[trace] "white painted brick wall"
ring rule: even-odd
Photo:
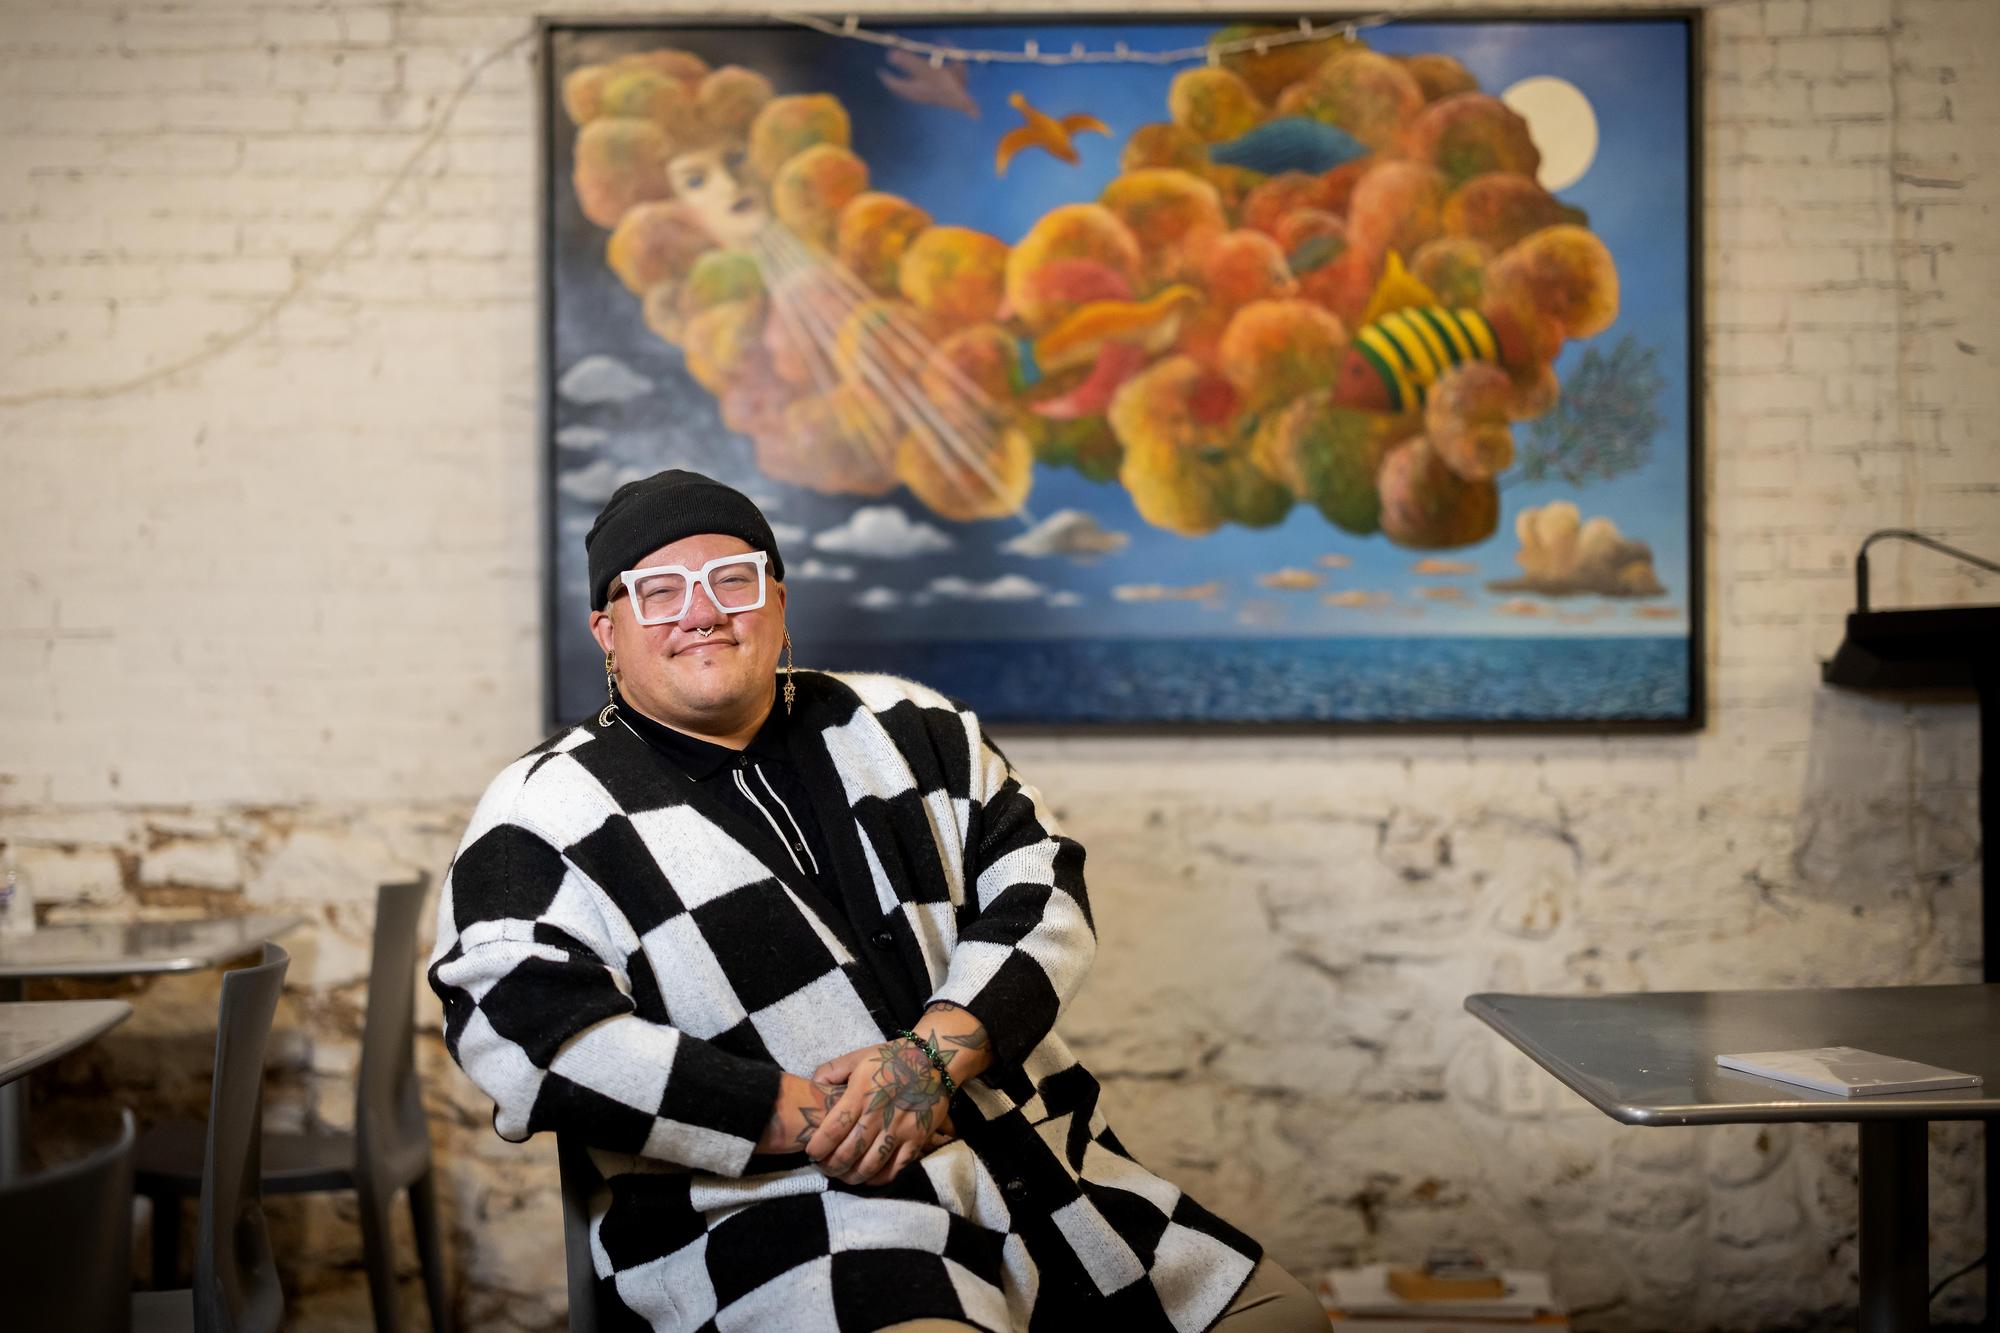
[[[1971,707],[1900,705],[1821,691],[1816,662],[1839,641],[1851,548],[1872,527],[1908,524],[1991,553],[2000,542],[2000,67],[2000,7],[1987,0],[1769,0],[1714,10],[1706,49],[1710,729],[1694,738],[1025,739],[1010,747],[1087,843],[1105,950],[1070,1027],[1107,1082],[1121,1135],[1300,1269],[1461,1241],[1549,1267],[1595,1329],[1811,1323],[1852,1304],[1853,1133],[1839,1129],[1622,1131],[1560,1090],[1460,1012],[1467,991],[1937,981],[1973,976],[1979,858]],[[389,4],[4,0],[0,5],[0,753],[0,837],[21,845],[54,911],[240,899],[306,910],[322,924],[299,940],[289,1114],[342,1118],[368,884],[411,866],[441,869],[473,794],[536,734],[540,696],[532,15],[550,10],[656,12],[659,6],[439,0]],[[475,1094],[426,1046],[466,1311],[476,1328],[553,1327],[561,1285],[548,1153],[494,1140]],[[336,1328],[366,1308],[341,1260],[356,1238],[330,1210],[279,1212],[293,1268],[297,1328]],[[1940,1129],[1934,1145],[1934,1273],[1977,1249],[1970,1135]],[[1882,601],[1994,600],[1997,587],[1926,554],[1884,548],[1875,563]],[[164,1034],[198,1029],[213,987],[160,984],[108,1062],[136,1081]],[[1939,1315],[1971,1316],[1978,1284],[1961,1282]],[[293,570],[312,561],[340,572],[305,592]]]

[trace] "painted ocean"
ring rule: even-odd
[[[1337,639],[1159,639],[800,643],[801,664],[837,670],[883,671],[919,680],[968,703],[988,722],[1439,723],[1683,720],[1690,712],[1687,642],[1684,637],[1520,638],[1369,637]]]

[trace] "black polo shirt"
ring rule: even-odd
[[[836,913],[846,917],[829,848],[814,811],[812,797],[791,755],[789,717],[781,701],[776,700],[764,724],[743,750],[709,742],[656,722],[628,704],[620,693],[617,716],[666,761],[743,820],[762,840],[757,850],[781,864],[790,863]]]

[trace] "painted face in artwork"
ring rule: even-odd
[[[744,179],[742,150],[718,146],[677,153],[667,161],[668,176],[676,198],[688,204],[717,244],[730,248],[745,248],[771,219],[767,207]]]

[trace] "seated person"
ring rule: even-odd
[[[698,474],[671,470],[618,489],[586,537],[594,636],[605,653],[608,706],[505,768],[481,799],[443,888],[430,982],[443,1001],[450,1053],[495,1102],[495,1130],[514,1142],[546,1129],[585,1143],[605,1180],[592,1220],[592,1252],[610,1327],[663,1330],[1108,1329],[1324,1330],[1319,1304],[1244,1235],[1131,1158],[1098,1109],[1099,1085],[1052,1030],[1096,946],[1082,875],[1084,856],[966,710],[922,686],[887,677],[792,670],[782,560],[769,525],[745,495]]]

